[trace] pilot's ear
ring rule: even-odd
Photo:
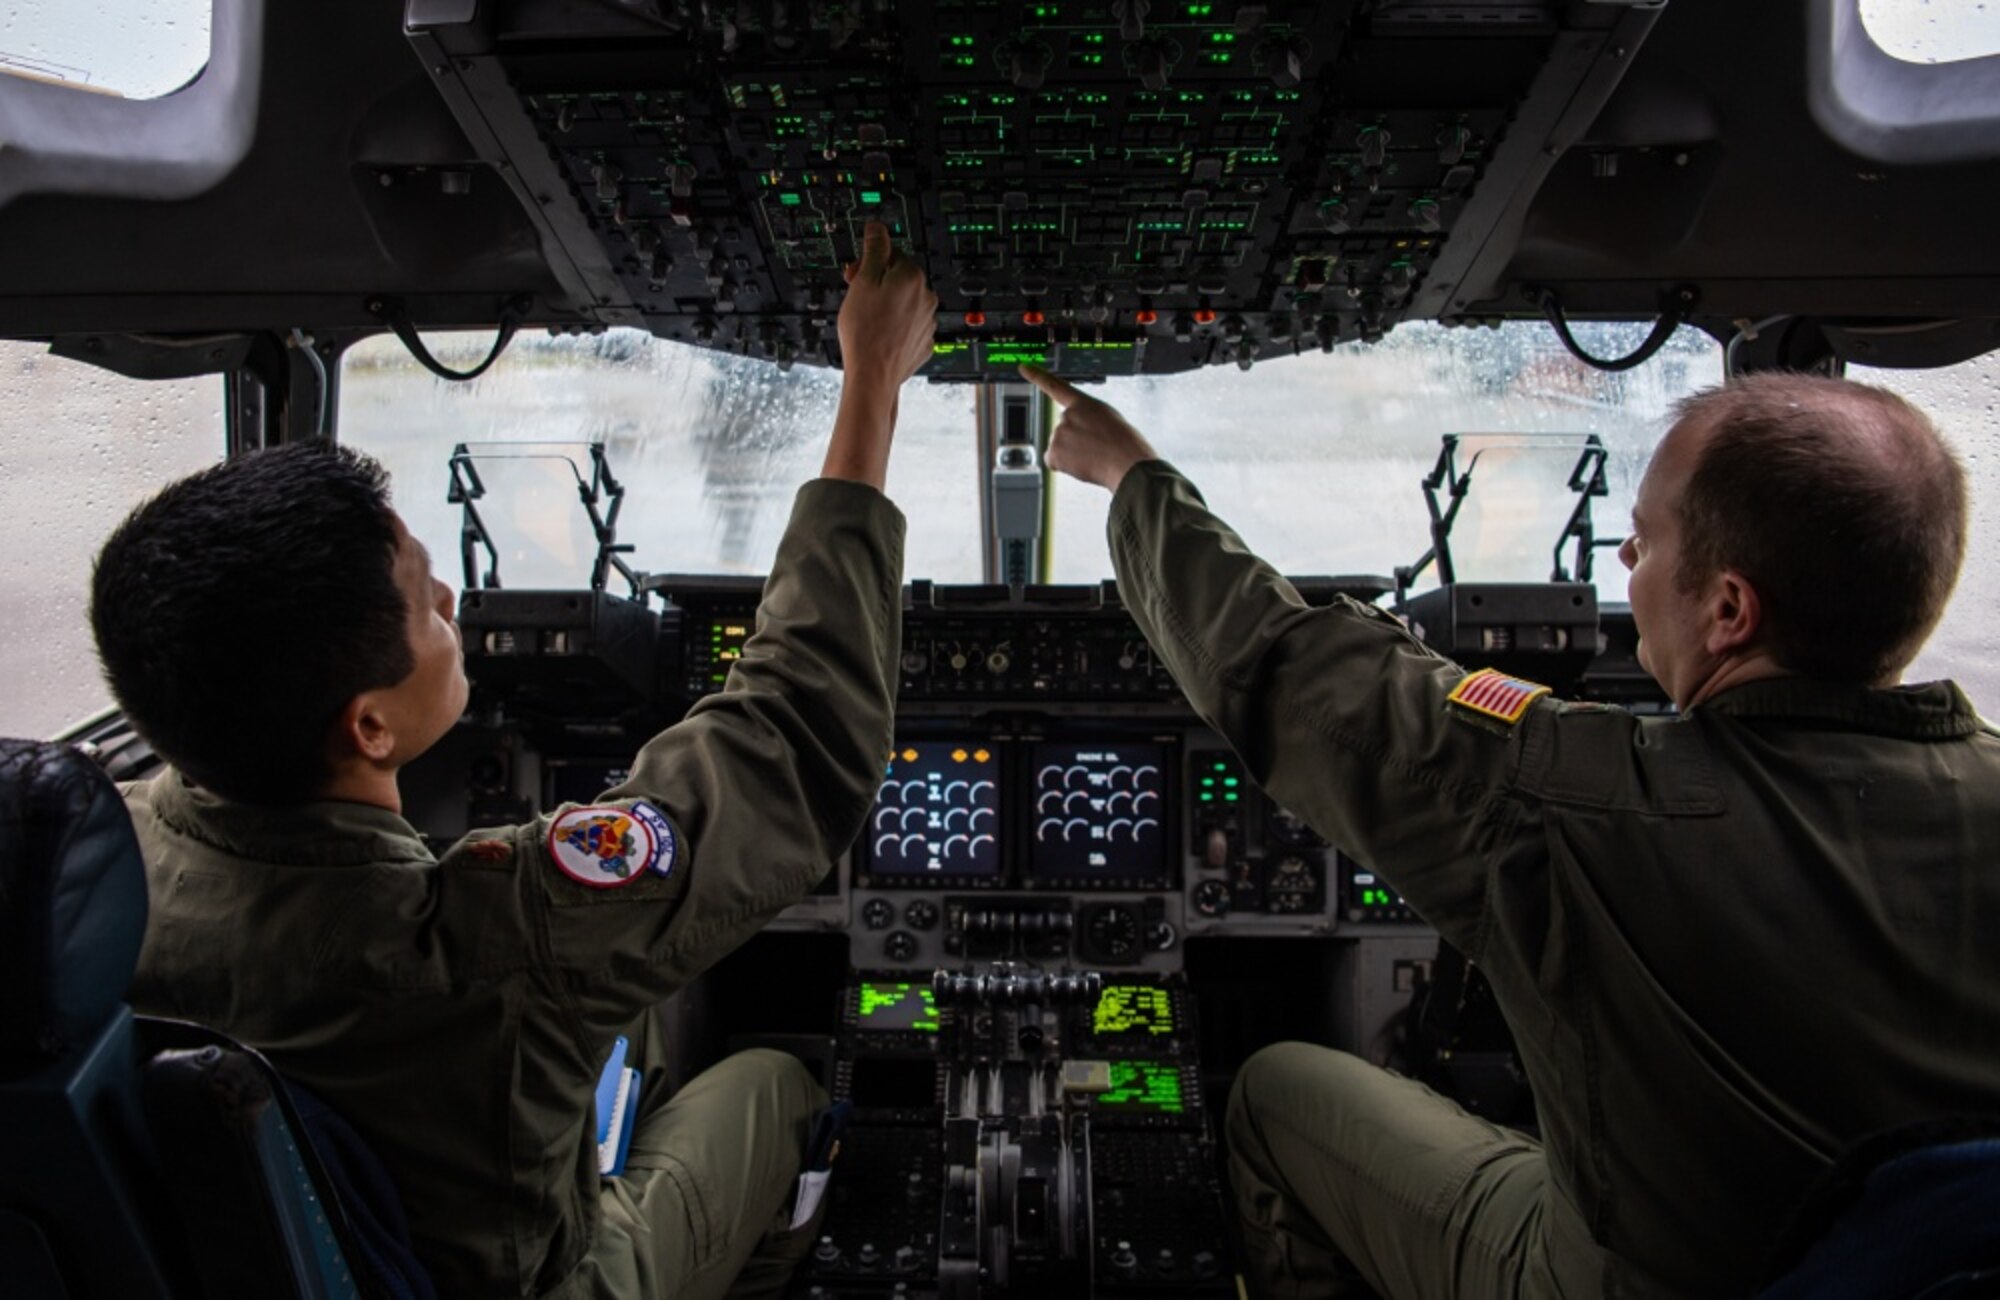
[[[395,749],[395,735],[379,692],[364,691],[351,698],[336,720],[331,739],[336,763],[350,756],[377,763],[387,760]]]
[[[1762,627],[1761,597],[1752,583],[1742,573],[1726,568],[1716,574],[1707,593],[1707,610],[1709,617],[1705,649],[1718,656],[1747,650],[1758,640]]]

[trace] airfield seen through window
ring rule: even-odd
[[[1260,551],[1291,573],[1384,573],[1418,558],[1428,540],[1419,481],[1435,462],[1441,433],[1596,433],[1607,443],[1609,496],[1595,506],[1599,530],[1614,537],[1673,400],[1720,378],[1719,350],[1705,337],[1686,332],[1650,364],[1624,377],[1599,375],[1570,360],[1542,325],[1521,323],[1493,331],[1408,325],[1381,344],[1266,364],[1246,374],[1227,366],[1171,378],[1126,380],[1095,390],[1124,409]],[[621,332],[592,338],[525,338],[483,379],[449,385],[423,372],[392,337],[365,342],[347,355],[341,436],[385,460],[395,476],[397,504],[438,560],[441,578],[458,585],[458,509],[446,503],[447,459],[458,441],[601,441],[630,493],[620,530],[637,566],[655,571],[757,573],[769,565],[794,485],[813,473],[834,406],[835,373],[739,360]],[[0,576],[11,615],[0,629],[0,732],[45,736],[107,705],[84,618],[90,557],[116,520],[150,490],[221,455],[221,385],[212,378],[145,384],[44,355],[34,343],[0,343],[7,383],[0,427]],[[2000,628],[2000,580],[1981,558],[2000,546],[2000,361],[1989,357],[1939,371],[1852,371],[1905,393],[1937,417],[1972,474],[1974,523],[1968,563],[1949,613],[1911,677],[1955,676],[1988,711],[2000,696],[2000,665],[1989,649]],[[970,389],[917,383],[907,391],[889,488],[910,518],[907,573],[949,582],[980,577]],[[509,586],[579,585],[587,578],[586,537],[573,489],[527,475],[495,479],[488,514]],[[1109,574],[1103,493],[1058,480],[1052,518],[1053,580],[1092,583]],[[1623,599],[1624,570],[1604,552],[1594,573],[1603,599]],[[448,362],[474,359],[486,341],[472,335],[432,339]],[[1537,575],[1487,567],[1469,538],[1463,560],[1468,576],[1504,580]],[[1585,330],[1586,345],[1614,349],[1631,327]]]

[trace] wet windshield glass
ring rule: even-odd
[[[66,0],[62,3],[10,5],[0,30],[0,72],[58,82],[130,99],[153,99],[170,93],[192,82],[207,65],[210,51],[211,0]]]
[[[93,558],[111,530],[133,506],[171,480],[220,460],[224,452],[222,380],[214,376],[158,382],[125,378],[77,361],[51,356],[40,343],[0,341],[0,612],[0,736],[45,737],[110,705],[87,624],[88,594]]]
[[[1442,435],[1558,435],[1567,440],[1521,483],[1496,463],[1455,534],[1461,577],[1490,580],[1547,579],[1551,552],[1575,499],[1564,486],[1582,438],[1594,434],[1605,445],[1608,495],[1594,503],[1599,529],[1615,537],[1671,402],[1721,378],[1720,350],[1704,334],[1684,329],[1658,358],[1625,375],[1592,371],[1569,356],[1545,326],[1524,324],[1495,330],[1408,326],[1375,347],[1357,345],[1261,365],[1104,383],[1089,390],[1120,406],[1269,560],[1291,573],[1383,573],[1416,560],[1430,544],[1422,481],[1437,463]],[[602,441],[611,470],[629,489],[618,529],[636,567],[651,572],[761,573],[768,567],[797,485],[816,471],[837,401],[838,374],[703,352],[628,331],[593,337],[523,339],[479,381],[453,385],[424,372],[392,337],[369,340],[348,352],[342,386],[342,438],[381,457],[394,472],[399,508],[436,555],[457,556],[461,509],[448,501],[449,459],[456,445]],[[970,387],[913,383],[905,389],[888,490],[910,518],[906,572],[944,582],[980,582],[979,476]],[[580,585],[590,566],[577,541],[530,547],[527,539],[583,526],[572,481],[521,471],[500,507],[497,484],[480,509],[506,509],[516,558],[502,569],[508,585]],[[1049,579],[1091,583],[1110,576],[1105,493],[1058,477],[1051,479]],[[1620,353],[1644,336],[1639,325],[1584,327],[1585,345]],[[430,341],[450,365],[476,362],[489,339],[445,334]],[[1623,598],[1622,568],[1600,562],[1596,576],[1605,599]],[[1535,516],[1504,529],[1488,517],[1505,508]]]
[[[371,340],[349,350],[342,379],[341,438],[380,457],[392,471],[398,509],[436,557],[458,556],[461,512],[448,498],[450,453],[460,444],[601,442],[611,471],[629,489],[618,527],[620,541],[633,543],[632,565],[648,572],[760,574],[769,568],[797,486],[818,472],[837,399],[840,375],[824,369],[780,370],[771,364],[664,342],[642,333],[622,331],[595,337],[522,338],[480,379],[464,384],[445,383],[422,369],[392,336]],[[909,566],[961,581],[976,577],[979,563],[977,530],[963,526],[977,483],[969,388],[912,384],[905,389],[889,486],[927,550]],[[496,483],[481,510],[506,510],[515,544],[535,533],[570,529],[582,520],[573,483],[524,468]],[[513,586],[580,586],[588,579],[588,564],[568,551],[523,548],[502,579]],[[438,335],[426,340],[448,366],[474,364],[491,344],[488,336]],[[457,568],[439,575],[459,582]]]
[[[1525,323],[1492,330],[1409,324],[1375,346],[1354,345],[1240,372],[1232,367],[1105,383],[1099,394],[1120,407],[1160,450],[1199,485],[1209,503],[1270,561],[1292,574],[1385,573],[1416,560],[1429,547],[1429,517],[1419,484],[1434,469],[1445,434],[1597,435],[1607,450],[1607,496],[1593,504],[1596,523],[1610,537],[1621,532],[1640,475],[1674,400],[1721,380],[1721,352],[1707,336],[1684,328],[1654,360],[1621,375],[1592,370],[1569,355],[1546,325]],[[1103,531],[1109,502],[1100,491],[1056,480],[1055,573],[1060,581],[1093,580],[1111,570]],[[1455,544],[1462,579],[1504,580],[1521,576],[1511,540],[1486,555],[1470,533]],[[1603,356],[1628,353],[1646,334],[1641,326],[1608,325],[1579,330],[1580,341]],[[1603,562],[1594,573],[1604,600],[1624,599],[1623,569]],[[1551,549],[1561,528],[1559,519],[1540,548]]]
[[[1607,539],[1622,530],[1632,491],[1674,397],[1720,378],[1716,350],[1705,337],[1683,334],[1663,356],[1623,377],[1590,372],[1566,357],[1544,327],[1523,324],[1496,331],[1406,326],[1374,349],[1104,386],[1252,543],[1291,573],[1384,572],[1417,559],[1429,542],[1419,480],[1434,467],[1442,433],[1597,433],[1607,446],[1607,495],[1594,518]],[[341,437],[383,456],[396,474],[396,498],[436,557],[440,576],[457,585],[460,511],[446,500],[452,447],[482,440],[602,441],[627,494],[619,535],[635,544],[634,565],[651,570],[757,574],[768,567],[797,485],[818,470],[839,376],[696,352],[632,334],[523,341],[483,380],[451,386],[424,373],[393,340],[373,340],[350,352],[343,378]],[[8,377],[0,433],[0,576],[10,617],[0,623],[0,733],[44,736],[107,705],[85,618],[89,560],[119,517],[150,490],[222,455],[222,385],[215,377],[149,384],[49,356],[37,343],[4,343],[0,363]],[[1989,713],[2000,710],[2000,572],[1986,558],[2000,548],[2000,355],[1934,371],[1852,370],[1852,377],[1901,391],[1936,418],[1970,473],[1973,519],[1966,569],[1943,622],[1909,677],[1956,677]],[[970,389],[910,385],[888,488],[911,521],[906,573],[954,583],[980,579],[978,476]],[[521,556],[501,570],[509,585],[581,585],[592,553],[572,477],[525,483],[505,520]],[[1055,479],[1051,570],[1059,581],[1094,581],[1110,573],[1103,535],[1105,494]],[[1601,552],[1595,575],[1607,600],[1623,595],[1623,567]],[[1631,341],[1631,327],[1604,327],[1585,342],[1606,352]],[[1509,576],[1484,564],[1468,535],[1461,566],[1469,578]],[[490,339],[469,336],[446,355],[473,362]]]

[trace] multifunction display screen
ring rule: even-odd
[[[1098,1097],[1096,1104],[1099,1109],[1115,1113],[1181,1116],[1186,1113],[1187,1105],[1180,1068],[1172,1062],[1143,1060],[1110,1061],[1111,1088]]]
[[[1170,1036],[1177,1031],[1171,992],[1167,988],[1155,985],[1115,984],[1104,987],[1093,1013],[1092,1034],[1098,1038],[1143,1040],[1157,1036]]]
[[[929,987],[911,983],[864,982],[857,989],[856,1022],[860,1030],[874,1032],[912,1032],[937,1033],[940,1025],[934,994]]]
[[[1083,881],[1149,881],[1165,876],[1165,840],[1163,816],[1163,746],[1146,743],[1037,743],[1032,756],[1034,804],[1031,868],[1037,878]]]
[[[923,741],[901,744],[892,756],[869,823],[870,861],[874,874],[893,877],[994,878],[1001,873],[999,763],[996,749],[988,742]]]

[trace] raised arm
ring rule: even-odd
[[[928,287],[921,269],[892,247],[887,228],[878,221],[865,226],[860,260],[844,269],[849,288],[837,321],[844,375],[840,402],[822,476],[850,480],[883,489],[901,386],[931,355],[938,299]]]
[[[1131,613],[1196,710],[1242,757],[1250,774],[1271,796],[1403,890],[1422,914],[1463,946],[1476,949],[1486,890],[1478,849],[1483,818],[1500,813],[1496,795],[1518,761],[1512,728],[1447,701],[1465,671],[1425,648],[1388,613],[1344,598],[1329,608],[1314,608],[1207,508],[1198,493],[1111,407],[1044,372],[1023,372],[1064,408],[1047,455],[1055,468],[1114,490],[1109,540],[1121,593]]]
[[[722,688],[641,749],[628,780],[587,808],[563,811],[519,831],[536,874],[522,883],[575,1012],[586,1025],[607,1032],[682,985],[808,891],[860,833],[890,748],[900,633],[902,516],[881,492],[900,387],[929,355],[936,303],[916,265],[891,251],[886,228],[871,223],[839,319],[846,374],[823,477],[801,487],[760,603],[754,630]]]
[[[1071,384],[1034,365],[1021,365],[1020,374],[1050,397],[1061,413],[1052,433],[1047,453],[1048,466],[1072,477],[1115,492],[1132,466],[1159,457],[1146,439],[1111,405],[1081,392]]]

